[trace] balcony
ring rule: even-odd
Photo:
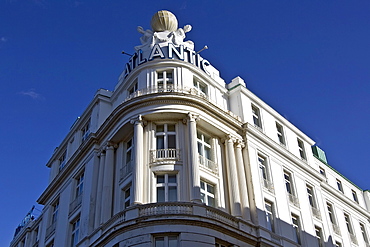
[[[150,153],[150,162],[153,163],[169,161],[179,161],[180,159],[180,150],[178,149],[158,149],[154,150],[151,150]]]
[[[267,180],[268,179],[263,179],[262,186],[263,184],[263,188],[267,189],[269,192],[274,193],[274,187],[271,181]]]
[[[349,233],[350,238],[352,243],[354,243],[356,246],[358,244],[356,236],[353,234]]]
[[[340,235],[341,235],[340,229],[338,225],[334,224],[332,224],[332,227],[335,234]]]
[[[289,200],[290,203],[297,207],[300,207],[299,201],[297,197],[296,196],[292,194],[288,194]]]
[[[46,232],[45,237],[46,235],[45,240],[45,241],[49,239],[55,232],[56,226],[56,221],[54,221],[46,230]]]
[[[133,164],[132,164],[133,162],[131,161],[129,162],[123,166],[120,170],[120,180],[122,180],[132,173],[132,168]]]
[[[321,215],[320,210],[315,207],[311,207],[311,210],[314,217],[320,220],[321,220]]]
[[[208,159],[201,155],[198,155],[198,160],[200,167],[201,167],[215,174],[218,174],[218,165],[214,162]]]
[[[79,195],[70,203],[69,212],[70,215],[77,210],[77,208],[81,205],[82,201],[82,194]]]

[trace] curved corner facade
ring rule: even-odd
[[[65,139],[55,151],[47,165],[50,169],[50,183],[37,202],[45,206],[41,216],[27,223],[16,235],[10,246],[93,246],[178,247],[265,246],[369,246],[369,192],[361,190],[327,164],[324,152],[316,146],[311,139],[247,89],[242,78],[238,77],[226,84],[211,63],[192,50],[191,43],[181,44],[171,41],[149,45],[147,39],[143,39],[141,45],[127,63],[114,91],[98,90],[93,100],[79,119],[74,123]]]

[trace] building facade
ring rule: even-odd
[[[50,169],[49,184],[37,202],[44,206],[42,213],[37,219],[31,217],[19,227],[10,247],[43,247],[60,246],[159,247],[288,246],[370,246],[370,194],[356,186],[332,168],[326,161],[325,153],[305,134],[247,89],[243,79],[238,76],[228,84],[220,77],[217,69],[197,52],[192,41],[183,41],[191,28],[190,24],[178,29],[176,17],[168,11],[159,11],[152,17],[151,30],[138,27],[138,31],[143,35],[123,71],[113,92],[101,88],[46,164]]]

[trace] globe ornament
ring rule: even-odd
[[[158,12],[154,14],[151,20],[151,26],[153,31],[156,32],[168,31],[173,32],[177,30],[178,28],[178,22],[175,15],[168,11],[164,10],[160,11],[158,11]]]

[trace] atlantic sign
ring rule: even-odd
[[[168,43],[168,46],[160,47],[159,43],[154,45],[150,52],[144,52],[148,54],[146,57],[141,49],[132,55],[128,63],[126,63],[124,72],[123,77],[126,78],[130,72],[139,66],[149,61],[156,59],[176,59],[188,62],[196,66],[202,70],[207,74],[210,75],[210,73],[207,69],[207,66],[211,66],[208,60],[204,59],[198,54],[193,50],[183,46],[182,44],[176,47],[173,43]]]

